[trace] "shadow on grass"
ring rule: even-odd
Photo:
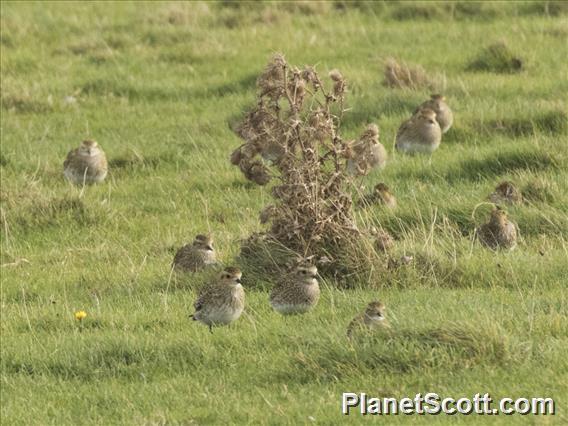
[[[446,171],[440,174],[430,169],[423,169],[419,170],[405,169],[400,170],[397,174],[401,179],[412,179],[426,182],[430,182],[441,179],[447,182],[451,183],[463,181],[475,182],[487,179],[493,179],[499,176],[504,175],[511,174],[518,171],[527,170],[534,172],[541,171],[557,167],[557,162],[555,157],[545,152],[520,151],[518,152],[500,153],[492,155],[490,153],[486,158],[465,160],[451,167]]]
[[[176,342],[158,346],[112,341],[94,345],[89,348],[78,349],[73,355],[59,359],[44,359],[27,356],[25,360],[17,358],[12,355],[2,356],[2,373],[13,375],[20,374],[31,376],[50,376],[65,379],[79,379],[85,381],[95,381],[101,378],[118,377],[136,381],[146,379],[143,375],[148,374],[159,365],[172,372],[195,368],[201,368],[211,360],[206,358],[199,346],[194,343]]]
[[[155,86],[149,86],[139,87],[120,81],[105,79],[99,79],[88,81],[81,86],[82,92],[88,95],[106,96],[111,94],[115,96],[128,98],[129,100],[150,102],[155,101],[170,101],[176,99],[189,101],[198,98],[223,97],[255,88],[256,76],[251,74],[239,79],[218,85],[206,88],[191,89],[180,86],[171,87]]]
[[[493,133],[493,132],[506,134],[512,137],[517,137],[530,135],[539,132],[550,134],[564,134],[568,128],[568,114],[564,111],[558,110],[556,111],[549,111],[532,117],[516,118],[506,118],[494,120],[488,122],[473,124],[477,128],[485,128],[486,132]]]
[[[442,328],[424,330],[378,331],[373,334],[363,333],[355,336],[353,340],[336,341],[331,345],[327,345],[325,350],[299,351],[290,353],[292,358],[289,369],[276,372],[276,380],[300,384],[318,382],[333,382],[366,374],[378,374],[382,371],[395,372],[402,374],[413,374],[418,371],[433,369],[459,370],[477,365],[501,365],[520,356],[509,347],[507,337],[501,329],[494,325],[468,324],[451,324]]]

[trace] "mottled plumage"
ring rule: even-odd
[[[282,280],[275,285],[270,295],[270,303],[274,310],[284,315],[297,314],[301,314],[306,312],[313,308],[318,302],[320,295],[319,285],[317,279],[317,268],[312,265],[300,265],[290,274],[284,276]]]
[[[515,248],[517,240],[517,230],[515,224],[509,221],[506,212],[496,207],[491,213],[491,216],[488,222],[477,228],[476,235],[480,242],[484,245],[494,250],[498,249],[498,248],[511,249]]]
[[[392,209],[396,208],[397,204],[396,198],[394,196],[390,191],[389,187],[383,183],[378,183],[374,188],[373,194],[373,198],[374,202],[384,205],[389,208]]]
[[[79,147],[69,152],[63,164],[64,170],[64,176],[71,182],[78,185],[98,183],[102,182],[106,177],[108,170],[108,164],[105,154],[95,141],[89,140],[84,140]]]
[[[178,250],[173,261],[173,266],[175,270],[183,272],[196,272],[216,263],[216,253],[213,247],[213,241],[211,237],[204,235],[197,235],[194,240],[193,243],[185,245]]]
[[[277,208],[273,205],[269,205],[262,209],[259,215],[259,220],[261,224],[265,224],[269,222],[275,216],[277,212]]]
[[[390,250],[394,245],[394,240],[392,236],[388,232],[384,230],[378,230],[373,233],[375,238],[374,245],[377,250],[381,252],[386,252]]]
[[[352,175],[367,175],[373,168],[377,168],[381,169],[385,167],[387,159],[387,153],[385,148],[379,141],[379,130],[378,126],[374,124],[370,124],[360,138],[356,141],[351,142],[348,146],[346,153],[347,158],[347,172]]]
[[[347,330],[347,335],[350,339],[356,331],[373,330],[380,328],[387,329],[390,327],[385,317],[385,307],[383,303],[378,301],[375,301],[368,304],[364,312],[357,315],[349,324]]]
[[[513,183],[508,181],[504,181],[497,185],[494,192],[489,195],[489,200],[496,204],[506,203],[511,204],[518,204],[522,203],[523,199],[521,192],[517,188]]]
[[[209,326],[210,331],[212,331],[212,327],[218,325],[226,325],[238,319],[244,310],[245,302],[245,294],[241,282],[242,273],[238,268],[232,267],[226,267],[216,280],[203,288],[194,304],[195,312],[191,317],[196,321],[199,321]]]
[[[436,121],[439,123],[442,133],[445,133],[449,130],[453,123],[453,114],[451,110],[445,101],[445,97],[439,94],[435,94],[430,96],[431,98],[423,103],[416,109],[415,114],[417,114],[420,110],[425,109],[429,109],[433,110],[436,114]]]
[[[395,146],[397,150],[408,153],[431,153],[437,149],[440,145],[442,132],[439,124],[436,120],[436,113],[430,109],[423,109],[402,124],[397,133]]]

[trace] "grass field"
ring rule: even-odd
[[[1,3],[1,231],[2,235],[1,352],[1,421],[3,425],[68,424],[326,424],[369,421],[357,415],[341,417],[341,392],[365,392],[370,395],[403,397],[430,391],[455,398],[488,392],[494,397],[555,397],[558,414],[546,417],[400,416],[382,419],[391,423],[421,422],[566,424],[568,420],[568,295],[568,170],[567,105],[568,9],[564,3],[291,3],[258,5],[223,3]],[[398,238],[394,253],[414,256],[413,264],[385,274],[379,282],[361,282],[351,290],[337,290],[331,282],[322,282],[322,298],[314,312],[301,317],[281,318],[267,304],[269,283],[246,281],[247,309],[239,322],[210,334],[206,327],[188,320],[197,287],[209,276],[205,273],[185,280],[169,280],[171,259],[177,248],[198,233],[212,232],[223,263],[234,263],[240,240],[261,229],[257,213],[270,199],[270,189],[249,184],[227,158],[240,141],[230,128],[254,101],[256,78],[274,51],[282,51],[291,64],[316,64],[321,73],[338,67],[351,84],[343,136],[355,137],[367,122],[376,122],[391,157],[386,169],[364,178],[364,186],[386,181],[397,196],[399,207],[393,214],[378,207],[355,214],[382,225]],[[390,55],[437,75],[455,115],[455,123],[432,158],[408,157],[392,152],[397,127],[431,91],[390,89],[382,85],[384,60]],[[506,207],[523,237],[515,251],[493,253],[472,241],[473,229],[487,217],[490,205],[477,206],[504,179],[512,180],[525,192],[527,203]],[[61,165],[68,151],[88,136],[96,139],[108,155],[111,171],[106,183],[81,190],[64,181]],[[346,341],[345,325],[370,299],[385,301],[394,333]],[[488,45],[503,40],[524,63],[520,73],[498,73],[467,68]],[[89,314],[81,325],[72,316],[80,308]]]

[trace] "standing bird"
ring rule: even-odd
[[[436,113],[430,109],[421,109],[418,113],[402,124],[399,129],[396,136],[396,149],[403,152],[410,153],[433,153],[439,146],[441,142],[442,131],[439,124],[436,120]]]
[[[87,184],[99,183],[103,181],[107,175],[108,167],[107,159],[105,154],[95,141],[91,140],[84,140],[79,147],[69,152],[64,162],[64,176],[71,182],[78,185]]]
[[[387,153],[385,148],[379,141],[379,127],[375,124],[369,124],[365,131],[357,141],[353,141],[348,144],[345,154],[347,158],[347,172],[351,175],[359,176],[366,175],[374,168],[381,169],[385,167],[387,159]]]
[[[433,94],[430,99],[421,104],[416,110],[415,113],[416,114],[423,109],[429,109],[433,110],[436,114],[436,119],[438,122],[443,133],[445,133],[449,130],[453,123],[453,113],[448,105],[444,96],[440,94]]]
[[[310,264],[304,264],[300,263],[290,275],[284,277],[283,280],[275,285],[270,295],[270,303],[274,310],[283,315],[300,314],[306,313],[316,305],[320,296],[320,290],[317,278],[317,267]]]
[[[476,235],[481,243],[491,249],[495,250],[499,248],[512,249],[516,248],[517,236],[517,230],[515,224],[514,224],[508,220],[507,213],[499,208],[495,208],[491,213],[489,221],[476,229]]]
[[[351,338],[356,331],[361,330],[373,330],[379,328],[387,329],[391,327],[385,317],[385,307],[383,303],[379,301],[373,301],[367,305],[365,311],[355,316],[348,326],[347,331],[347,337]]]
[[[522,203],[523,199],[521,192],[517,188],[512,182],[508,181],[504,181],[498,184],[493,193],[490,194],[488,198],[492,202],[496,204],[505,203],[514,204],[518,204]]]
[[[174,269],[181,272],[196,272],[210,265],[216,264],[216,253],[213,247],[213,239],[209,236],[198,234],[195,238],[192,244],[187,244],[180,248],[175,255],[173,262]]]
[[[245,303],[245,294],[241,282],[242,273],[237,267],[227,267],[221,273],[218,279],[214,282],[204,287],[200,293],[198,298],[194,304],[195,312],[191,317],[194,321],[199,321],[207,325],[212,333],[212,327],[218,325],[226,325],[238,319],[241,315],[244,309]]]

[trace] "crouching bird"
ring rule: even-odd
[[[365,311],[357,315],[349,324],[347,330],[347,337],[351,339],[356,331],[367,330],[385,329],[385,330],[390,328],[390,326],[385,318],[385,305],[379,301],[373,301],[367,305]]]
[[[317,278],[317,267],[309,263],[301,262],[295,268],[292,273],[283,277],[281,281],[276,284],[270,295],[270,303],[273,309],[277,312],[284,315],[302,314],[307,312],[313,308],[318,302],[320,295],[320,290]]]

